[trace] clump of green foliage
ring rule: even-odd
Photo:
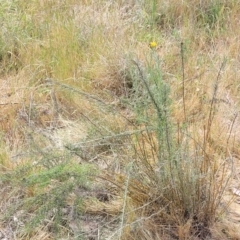
[[[2,184],[7,184],[13,189],[18,190],[15,194],[18,192],[19,198],[16,197],[14,204],[12,204],[6,212],[4,217],[5,221],[12,221],[12,216],[21,211],[18,221],[21,221],[23,226],[21,235],[25,236],[33,231],[41,225],[48,225],[52,232],[57,235],[61,234],[61,229],[68,227],[69,221],[68,214],[71,210],[74,215],[81,214],[82,204],[83,200],[81,196],[76,194],[78,189],[90,189],[93,177],[96,173],[96,170],[91,165],[85,164],[79,164],[71,160],[70,155],[62,155],[51,153],[51,159],[54,159],[54,164],[46,164],[46,160],[50,162],[50,158],[47,159],[41,159],[32,166],[32,163],[22,164],[13,171],[5,173],[1,178]],[[44,156],[47,158],[47,154]]]

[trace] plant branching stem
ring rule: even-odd
[[[226,63],[226,62],[225,58],[222,63],[218,72],[217,78],[215,82],[214,87],[213,95],[211,101],[210,110],[208,120],[206,132],[206,137],[205,144],[208,140],[211,129],[211,127],[214,117],[215,113],[214,109],[214,105],[216,101],[216,97],[218,89],[221,73]]]
[[[140,67],[139,68],[139,64],[134,60],[132,60],[135,65],[137,66],[140,76],[140,77],[143,82],[150,97],[157,111],[158,116],[162,121],[163,116],[162,118],[162,112],[155,99],[145,79],[143,75],[143,73]]]

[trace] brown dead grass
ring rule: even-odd
[[[214,155],[218,162],[214,163],[215,171],[228,162],[229,157],[233,156],[235,164],[236,173],[229,186],[238,187],[239,151],[240,141],[239,130],[239,56],[240,42],[239,17],[240,5],[235,1],[226,4],[219,16],[226,20],[224,28],[219,27],[219,21],[210,33],[197,22],[196,14],[207,13],[210,2],[202,1],[186,1],[182,3],[175,0],[166,1],[157,7],[156,25],[154,29],[150,30],[145,18],[147,14],[140,3],[119,1],[108,3],[104,1],[84,1],[80,3],[73,0],[68,2],[64,1],[41,1],[37,3],[30,3],[26,11],[32,17],[32,26],[35,30],[42,26],[50,25],[42,33],[41,39],[36,31],[31,39],[19,46],[15,53],[14,47],[9,57],[4,59],[3,64],[8,65],[8,61],[14,66],[18,66],[14,71],[2,74],[0,82],[0,127],[2,136],[1,153],[1,169],[4,171],[12,169],[16,166],[11,157],[27,146],[29,128],[36,132],[43,132],[51,136],[50,142],[60,142],[56,146],[60,148],[67,142],[73,143],[86,138],[88,130],[98,128],[98,136],[116,134],[129,128],[134,128],[124,117],[134,119],[135,114],[121,105],[121,97],[129,97],[132,89],[132,81],[128,75],[132,65],[129,60],[137,58],[143,63],[149,53],[148,41],[153,39],[160,43],[156,51],[162,60],[163,79],[170,84],[173,107],[172,118],[179,124],[184,122],[182,91],[182,78],[180,42],[184,41],[185,53],[185,105],[187,118],[191,125],[190,130],[199,143],[204,135],[204,127],[207,123],[213,88],[223,58],[227,56],[227,63],[221,74],[219,87],[216,98],[216,112],[212,126],[208,149],[209,155]],[[155,193],[148,185],[140,181],[130,181],[128,186],[129,198],[125,200],[123,196],[127,178],[124,174],[109,176],[105,178],[120,188],[121,200],[106,202],[90,201],[86,203],[86,212],[93,214],[107,214],[116,216],[121,211],[124,201],[128,201],[127,213],[133,211],[152,199],[148,192]],[[157,239],[176,235],[180,239],[191,239],[191,220],[179,223],[172,233],[159,231],[161,224],[154,222],[151,208],[149,213],[143,213],[148,217],[136,219],[137,213],[128,214],[123,235],[123,239],[130,239],[134,236],[140,239]],[[212,226],[212,239],[239,239],[238,223],[239,203],[233,203],[230,216]],[[51,86],[46,83],[46,78],[50,78],[104,100],[115,112],[108,111],[100,104],[60,86]],[[156,162],[152,154],[153,143],[147,141],[145,136],[138,141],[144,142],[145,150],[144,154],[149,161],[139,169],[152,168]],[[21,239],[51,239],[51,235],[43,226],[32,235]],[[137,226],[135,236],[132,232],[132,225]],[[22,0],[20,8],[25,9],[26,4]],[[123,170],[124,161],[118,169]],[[224,175],[231,174],[229,169]],[[138,145],[137,152],[142,152]],[[112,159],[121,158],[115,155]],[[49,143],[48,136],[45,145]],[[8,197],[13,197],[12,191]],[[49,132],[49,128],[55,129]]]

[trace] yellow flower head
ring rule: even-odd
[[[154,41],[153,41],[149,43],[150,48],[154,49],[155,48],[157,47],[157,43]]]

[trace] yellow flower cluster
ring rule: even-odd
[[[149,43],[150,48],[154,49],[155,48],[157,47],[157,43],[154,41],[153,41]]]

